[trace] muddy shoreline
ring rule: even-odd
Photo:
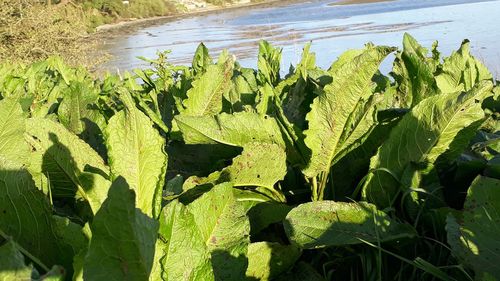
[[[188,12],[171,15],[139,19],[136,19],[103,25],[96,28],[96,34],[101,35],[108,33],[111,34],[116,32],[118,33],[123,32],[125,28],[131,28],[135,30],[153,25],[190,17],[217,13],[246,8],[261,8],[285,6],[290,4],[304,2],[304,0],[265,0],[261,2],[255,2],[222,6],[213,6],[205,8],[201,8]],[[385,1],[383,0],[374,0],[377,1]]]
[[[334,3],[329,4],[329,6],[349,5],[364,4],[374,3],[383,2],[391,2],[396,0],[341,0],[341,1]]]

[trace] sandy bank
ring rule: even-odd
[[[184,17],[200,15],[222,11],[224,11],[249,7],[271,7],[285,5],[292,3],[301,2],[300,0],[264,0],[260,2],[241,2],[233,4],[229,4],[224,6],[220,6],[208,5],[204,7],[197,8],[187,12],[182,12],[178,14],[172,15],[155,17],[139,19],[132,19],[115,23],[102,25],[96,28],[97,32],[105,32],[111,30],[138,25],[153,23],[157,21],[172,20]]]
[[[373,3],[382,2],[386,2],[395,1],[393,0],[342,0],[344,1],[334,2],[336,3],[331,3],[330,6],[341,5],[346,5],[363,4]]]

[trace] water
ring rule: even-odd
[[[400,0],[367,4],[347,5],[332,5],[336,0],[315,0],[273,7],[237,9],[171,20],[158,21],[148,26],[128,27],[119,31],[114,31],[106,40],[103,48],[113,55],[113,59],[103,67],[110,70],[126,70],[147,65],[136,57],[141,56],[153,58],[158,50],[171,50],[170,61],[177,64],[189,64],[199,42],[204,42],[214,57],[225,48],[235,55],[243,66],[256,67],[257,46],[260,39],[265,39],[283,48],[283,65],[286,69],[290,63],[296,64],[299,59],[303,45],[312,40],[312,49],[317,55],[317,64],[326,68],[344,51],[351,48],[359,48],[368,42],[401,47],[403,33],[409,32],[423,45],[430,47],[434,40],[438,40],[441,52],[447,55],[459,47],[465,37],[471,40],[472,52],[487,65],[496,76],[500,78],[500,30],[497,25],[500,14],[500,1],[430,0]]]

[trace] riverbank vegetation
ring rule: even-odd
[[[83,68],[71,68],[55,57],[29,65],[5,63],[0,68],[0,280],[121,280],[498,280],[499,272],[500,180],[498,116],[500,88],[488,70],[470,54],[467,40],[450,56],[443,59],[435,44],[430,52],[406,34],[402,49],[368,44],[365,48],[346,51],[327,69],[318,68],[308,44],[304,49],[301,62],[284,75],[280,68],[281,50],[261,41],[257,69],[243,68],[225,51],[215,61],[201,44],[190,67],[169,65],[166,52],[150,62],[152,68],[95,79]],[[379,64],[395,54],[391,75],[381,74]]]
[[[87,40],[88,33],[90,26],[86,15],[77,6],[71,5],[49,5],[36,3],[32,1],[18,0],[0,0],[0,62],[15,62],[30,63],[38,60],[45,59],[53,55],[58,55],[64,58],[68,63],[75,65],[87,61],[84,55],[93,45],[91,41]]]

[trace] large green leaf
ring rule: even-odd
[[[161,268],[160,272],[162,280],[194,280],[205,281],[214,280],[210,259],[210,254],[199,229],[196,227],[193,214],[182,204],[177,201],[173,201],[163,208],[160,217],[160,227],[159,232],[160,238],[157,242],[156,250],[159,257],[158,262]]]
[[[104,117],[97,108],[96,103],[99,97],[99,94],[96,89],[85,83],[77,82],[72,84],[64,96],[63,99],[58,108],[58,118],[61,123],[72,132],[78,135],[99,153],[102,155],[106,155],[103,141],[102,130],[106,125],[106,121]]]
[[[232,184],[227,183],[216,186],[187,206],[174,201],[165,207],[160,216],[160,239],[156,248],[164,252],[160,260],[163,272],[162,276],[163,280],[243,280],[247,266],[247,261],[246,257],[249,238],[250,225],[243,205],[237,202],[233,194]]]
[[[11,237],[17,243],[43,262],[46,266],[50,266],[58,264],[70,268],[72,261],[73,250],[63,239],[59,239],[60,234],[58,233],[56,224],[52,217],[52,211],[48,201],[44,194],[36,188],[29,173],[23,169],[15,170],[5,169],[4,161],[0,161],[0,231]]]
[[[259,87],[258,94],[258,101],[255,107],[258,113],[262,116],[266,115],[267,114],[271,114],[273,111],[272,105],[272,101],[274,97],[274,92],[273,88],[269,83],[265,83],[264,85]]]
[[[301,255],[301,251],[294,245],[284,245],[274,242],[257,242],[255,243],[251,243],[248,248],[248,267],[246,273],[247,277],[254,278],[258,280],[270,280],[291,268]]]
[[[492,80],[492,75],[484,65],[470,54],[470,44],[468,40],[465,40],[458,51],[452,53],[452,55],[444,60],[440,74],[435,79],[440,90],[444,93],[448,93],[462,91],[468,91],[474,87],[478,83],[484,80]]]
[[[307,116],[309,127],[305,132],[305,142],[312,152],[310,161],[304,170],[304,174],[309,177],[313,177],[322,172],[328,172],[335,157],[343,148],[345,142],[354,143],[349,138],[357,138],[368,132],[372,125],[362,121],[367,119],[366,113],[370,111],[365,109],[364,105],[372,94],[372,77],[377,72],[379,65],[386,56],[395,49],[388,47],[376,47],[368,46],[362,53],[354,57],[348,62],[344,62],[340,67],[334,68],[332,75],[333,83],[326,86],[323,93],[315,99]],[[361,109],[363,114],[358,114]]]
[[[5,166],[9,162],[11,167],[2,167],[3,169],[10,168],[18,168],[29,162],[29,147],[25,142],[23,136],[25,129],[26,118],[23,116],[23,112],[21,106],[17,100],[8,98],[6,98],[0,101],[0,158]]]
[[[403,206],[410,218],[415,219],[422,213],[426,213],[423,210],[435,209],[446,206],[438,174],[434,165],[425,162],[417,163],[410,162],[407,166],[401,177],[401,189],[403,193]]]
[[[306,128],[305,116],[310,110],[310,105],[312,101],[322,90],[319,86],[320,82],[315,80],[312,76],[317,72],[323,72],[315,65],[316,59],[315,53],[309,51],[312,44],[308,43],[303,49],[300,63],[297,66],[294,73],[278,84],[275,90],[276,95],[279,97],[280,105],[278,110],[282,110],[287,119],[288,122],[302,129]],[[327,74],[325,71],[323,74]]]
[[[94,125],[101,126],[105,124],[104,118],[95,107],[95,103],[98,98],[98,93],[88,85],[80,82],[72,84],[59,106],[58,111],[58,115],[60,122],[64,125],[71,131],[76,134],[81,134],[87,129],[88,131],[89,122],[93,122]]]
[[[88,224],[85,228],[78,224],[73,222],[66,217],[62,217],[54,215],[53,217],[54,225],[53,223],[54,230],[60,242],[64,242],[66,244],[72,249],[72,253],[77,254],[81,251],[87,248],[89,239],[91,235],[88,229]],[[71,268],[67,268],[68,272],[72,272]]]
[[[111,118],[105,131],[106,144],[108,151],[109,164],[113,178],[121,176],[125,178],[130,187],[136,192],[136,203],[138,208],[148,215],[153,217],[157,217],[160,211],[161,193],[162,192],[167,164],[167,156],[164,151],[165,141],[159,134],[148,117],[136,108],[131,97],[127,94],[123,94],[122,98],[125,108],[116,114]]]
[[[427,56],[428,51],[417,42],[413,37],[406,33],[405,33],[403,41],[403,51],[397,54],[392,74],[397,82],[397,88],[402,105],[406,107],[413,107],[425,98],[438,93],[434,73],[439,62],[438,58],[428,57]]]
[[[472,136],[465,130],[471,126],[475,126],[483,120],[485,114],[481,108],[481,101],[491,93],[492,87],[492,82],[483,82],[470,91],[459,94],[453,93],[435,95],[423,100],[408,113],[403,118],[391,132],[388,138],[380,148],[376,156],[371,159],[370,169],[372,169],[363,187],[363,198],[383,208],[391,205],[393,199],[397,196],[402,175],[408,164],[412,162],[416,163],[423,162],[436,163],[439,157],[445,157],[449,159],[454,159],[463,151]]]
[[[76,195],[88,201],[93,212],[95,214],[106,197],[110,184],[108,180],[109,169],[104,163],[103,159],[86,143],[77,136],[67,130],[63,125],[47,119],[41,118],[32,118],[27,120],[27,139],[32,147],[33,153],[43,155],[40,163],[42,166],[37,168],[49,179],[53,196],[70,197]]]
[[[167,144],[166,150],[168,155],[169,164],[168,165],[167,178],[170,178],[179,174],[186,178],[193,175],[202,176],[208,175],[215,170],[220,170],[227,166],[228,161],[241,153],[242,149],[239,147],[233,147],[220,144],[185,144],[182,142],[172,141]]]
[[[400,117],[405,113],[394,110],[387,118],[381,116],[377,122],[378,123],[365,139],[363,137],[363,143],[355,149],[342,156],[337,162],[332,165],[330,176],[334,179],[331,183],[333,187],[332,194],[334,200],[339,201],[351,200],[348,198],[356,198],[358,190],[356,188],[366,174],[369,169],[370,162],[370,158],[374,156],[377,152],[377,150],[385,140],[394,126],[400,121]]]
[[[213,61],[209,54],[209,52],[205,45],[202,43],[200,43],[197,48],[193,57],[192,63],[192,67],[196,74],[200,74],[204,73],[211,64],[213,64]]]
[[[242,154],[234,158],[232,164],[221,171],[215,172],[210,175],[206,178],[191,177],[184,185],[184,189],[189,189],[199,184],[212,183],[217,184],[225,182],[230,182],[236,187],[261,187],[267,189],[273,194],[278,193],[278,198],[285,198],[279,191],[274,189],[274,185],[285,177],[287,171],[286,166],[286,155],[284,149],[275,144],[267,143],[249,143],[244,148]]]
[[[191,116],[177,115],[175,119],[182,133],[185,143],[190,144],[214,144],[219,143],[234,146],[242,147],[251,142],[274,143],[284,148],[285,144],[281,134],[280,128],[276,120],[268,116],[260,116],[259,114],[250,112],[238,112],[240,113],[228,114],[223,113],[215,116]]]
[[[41,260],[48,266],[58,264],[71,265],[72,252],[63,241],[59,241],[55,229],[55,223],[52,218],[52,211],[47,198],[36,187],[30,175],[24,168],[24,164],[29,154],[29,148],[25,141],[23,136],[26,126],[20,104],[16,100],[4,99],[0,101],[0,136],[0,231],[11,237],[17,243],[23,247],[33,255]]]
[[[85,259],[83,275],[84,280],[148,280],[152,266],[158,229],[158,222],[143,213],[135,207],[135,195],[123,178],[119,177],[111,185],[108,196],[95,216],[91,224],[92,236]]]
[[[234,196],[231,184],[221,184],[213,188],[210,192],[206,193],[192,203],[188,205],[188,210],[193,214],[196,227],[200,230],[201,236],[211,254],[211,260],[216,280],[236,280],[244,276],[247,265],[246,255],[248,245],[250,241],[249,233],[250,229],[249,221],[245,214],[245,208],[241,203],[237,202]]]
[[[401,238],[414,236],[415,232],[410,226],[399,223],[393,220],[386,214],[378,209],[373,205],[365,202],[351,203],[328,201],[317,201],[300,205],[289,212],[284,223],[286,233],[290,240],[301,247],[307,249],[319,248],[329,246],[342,246],[352,244],[360,244],[364,241],[371,242],[396,240]]]
[[[281,57],[282,49],[275,48],[270,44],[266,41],[262,40],[259,43],[258,68],[258,78],[260,85],[265,85],[263,84],[268,83],[271,85],[275,85],[279,82],[280,78],[280,71]]]
[[[214,65],[209,65],[206,70],[199,78],[192,82],[192,88],[187,93],[187,98],[183,102],[185,109],[182,114],[193,116],[210,115],[218,114],[222,111],[223,103],[223,96],[227,94],[231,89],[231,84],[234,65],[233,59],[229,57],[221,63]]]
[[[304,81],[307,80],[309,70],[316,68],[316,55],[314,52],[310,52],[311,42],[308,42],[304,47],[302,51],[301,60],[296,69],[297,73],[299,73]]]
[[[251,236],[255,236],[259,234],[262,230],[266,229],[270,225],[276,223],[281,223],[285,218],[288,213],[293,207],[289,205],[282,203],[266,200],[268,201],[252,201],[251,199],[247,201],[249,204],[249,211],[246,213],[249,218],[251,226]],[[239,198],[240,202],[241,201],[245,200]]]
[[[233,86],[230,94],[229,94],[232,98],[233,107],[235,111],[243,111],[254,106],[256,102],[257,91],[257,87],[255,75],[253,69],[246,68],[242,68],[233,77]]]
[[[483,278],[488,274],[496,277],[500,277],[500,268],[498,265],[498,259],[500,256],[500,240],[498,240],[500,225],[500,180],[479,176],[474,181],[468,191],[464,208],[461,218],[456,218],[451,215],[448,216],[446,229],[448,234],[448,242],[452,249],[453,254],[475,270],[477,280],[488,280]]]
[[[23,256],[16,246],[16,244],[9,239],[4,245],[0,246],[0,281],[19,281],[23,280],[26,281],[31,280],[32,267],[25,265],[24,257]]]

